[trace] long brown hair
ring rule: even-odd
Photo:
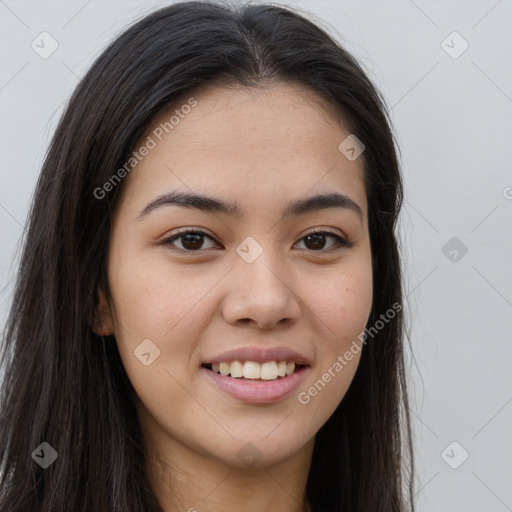
[[[97,307],[97,288],[100,283],[108,292],[105,267],[112,214],[123,183],[98,199],[96,193],[128,159],[135,145],[155,116],[197,87],[216,82],[251,87],[274,81],[305,84],[339,113],[340,123],[365,144],[364,162],[373,268],[374,297],[369,325],[374,325],[393,304],[403,304],[401,265],[395,228],[402,201],[402,184],[395,143],[384,100],[355,59],[325,30],[301,13],[273,5],[241,5],[235,8],[209,2],[181,2],[155,11],[118,36],[100,55],[75,89],[57,128],[43,164],[30,211],[13,301],[3,338],[2,367],[4,374],[0,407],[0,510],[4,512],[27,511],[142,512],[161,511],[145,471],[143,442],[135,408],[135,393],[125,372],[115,342],[104,341],[90,329]],[[358,368],[347,394],[317,434],[306,495],[314,512],[413,512],[414,463],[404,363],[405,322],[401,308],[364,347]],[[59,454],[57,460],[44,470],[30,456],[45,441]]]

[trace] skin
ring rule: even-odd
[[[100,334],[115,334],[122,361],[139,398],[139,418],[146,442],[150,479],[164,511],[214,512],[275,510],[298,512],[306,509],[305,491],[315,435],[343,398],[358,367],[360,352],[306,405],[297,400],[298,393],[309,389],[348,349],[366,327],[372,304],[372,269],[362,157],[350,162],[337,148],[349,134],[341,122],[310,90],[281,83],[257,88],[209,87],[193,95],[199,102],[127,176],[113,219],[107,266],[112,301],[99,289]],[[283,345],[305,354],[311,362],[310,372],[301,388],[279,402],[261,406],[235,400],[204,378],[199,368],[206,359],[229,349],[250,345],[265,347]],[[176,206],[164,206],[137,220],[143,207],[162,193],[174,190],[201,193],[228,201],[237,201],[244,214],[241,218]],[[362,220],[350,209],[331,208],[281,220],[281,213],[290,200],[335,191],[350,197],[363,211]],[[167,245],[161,243],[178,229],[188,227],[208,233],[202,243],[189,244],[182,237]],[[253,263],[247,263],[235,250],[247,236],[253,237],[264,251]],[[151,339],[161,354],[147,367],[133,353],[144,339]],[[328,235],[316,245],[304,238],[309,228],[321,231],[330,228],[353,245],[339,248],[335,239]],[[249,441],[262,457],[254,467],[248,467],[236,454]],[[172,114],[174,107],[154,120],[141,141]]]

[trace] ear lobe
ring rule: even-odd
[[[101,336],[105,336],[114,334],[112,314],[108,302],[102,289],[99,286],[98,291],[98,300],[99,298],[93,330],[97,335]]]

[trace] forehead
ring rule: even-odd
[[[363,158],[349,161],[337,147],[350,134],[335,110],[307,88],[281,83],[263,87],[207,87],[184,96],[155,118],[148,127],[136,147],[153,146],[127,178],[127,193],[136,203],[178,188],[183,191],[202,193],[216,192],[218,196],[236,197],[239,204],[246,202],[263,207],[265,200],[270,204],[283,203],[283,195],[287,199],[318,191],[326,192],[332,189],[350,196],[366,209]]]

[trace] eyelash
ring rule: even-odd
[[[185,253],[200,253],[200,252],[209,249],[190,250],[171,247],[173,242],[183,237],[188,234],[197,234],[209,238],[215,242],[213,238],[201,230],[188,228],[182,228],[176,233],[165,239],[161,243],[161,245],[169,246],[170,250]],[[328,229],[318,230],[312,229],[304,234],[304,235],[299,241],[303,240],[308,236],[316,234],[321,235],[326,235],[336,239],[338,247],[337,248],[321,249],[317,251],[313,250],[308,250],[313,253],[324,253],[329,252],[332,250],[340,250],[344,248],[348,248],[353,245],[347,241],[338,234]]]

